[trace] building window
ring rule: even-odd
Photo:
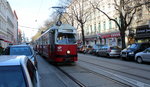
[[[116,23],[115,24],[116,29],[118,27]],[[118,23],[117,18],[115,18],[115,19]]]
[[[105,6],[103,6],[103,10],[105,10]]]
[[[118,18],[118,22],[121,27],[121,20],[122,19]]]
[[[140,6],[137,10],[137,15],[139,22],[142,17],[142,8]]]
[[[103,26],[104,30],[106,30],[106,24],[104,20],[103,24],[104,28]]]
[[[99,34],[101,30],[101,24],[99,22],[98,30],[99,28]]]
[[[94,24],[94,30],[96,34],[96,24]]]
[[[89,35],[91,33],[90,29],[90,25],[89,28]]]
[[[90,25],[91,33],[93,32],[92,29],[92,25]]]
[[[109,29],[112,29],[112,22],[111,24],[112,21],[110,19],[109,24]]]
[[[121,19],[119,18],[115,18],[115,19],[120,26],[121,26]],[[118,26],[115,22],[116,28],[118,28]]]
[[[1,25],[1,18],[0,21],[0,30],[2,28]]]
[[[108,5],[108,8],[110,8],[110,2]]]

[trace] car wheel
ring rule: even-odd
[[[110,58],[109,52],[108,54],[107,52],[106,57]]]
[[[136,61],[139,63],[142,63],[143,61],[141,57],[137,57]]]

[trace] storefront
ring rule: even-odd
[[[92,35],[90,36],[86,36],[85,39],[86,44],[89,45],[93,46],[93,45],[98,43],[98,39],[96,35]]]
[[[113,33],[108,33],[102,34],[98,33],[97,35],[93,35],[87,36],[85,38],[85,43],[91,45],[91,46],[95,44],[100,44],[112,46],[117,46],[121,47],[121,41],[120,32],[111,32]]]
[[[120,32],[111,32],[113,33],[100,34],[98,34],[101,39],[102,39],[101,42],[102,44],[112,46],[120,46],[121,48],[121,41]]]
[[[150,29],[148,25],[144,25],[142,26],[138,26],[136,30],[136,34],[135,38],[137,42],[150,42]]]

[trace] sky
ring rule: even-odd
[[[34,36],[36,33],[39,27],[43,26],[45,21],[50,18],[50,16],[54,10],[50,7],[57,6],[59,0],[7,0],[9,3],[13,11],[14,10],[15,10],[17,14],[18,18],[18,24],[19,29],[20,29],[24,32],[26,37],[29,38],[30,41],[33,35]]]

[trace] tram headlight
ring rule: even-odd
[[[70,54],[70,50],[67,50],[67,54]]]

